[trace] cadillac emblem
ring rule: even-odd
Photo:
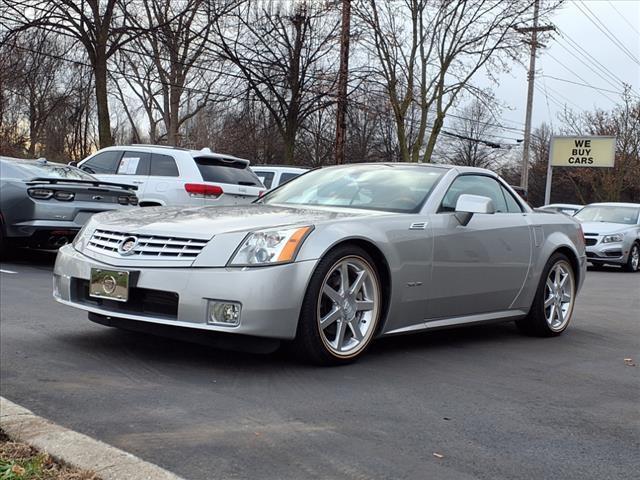
[[[104,292],[108,295],[110,295],[114,293],[116,289],[117,285],[117,281],[112,275],[108,275],[103,278],[102,283],[102,288]]]
[[[138,243],[138,239],[133,236],[129,236],[131,237],[127,237],[121,241],[118,247],[118,252],[124,256],[133,254],[134,250]]]

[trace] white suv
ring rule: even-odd
[[[257,165],[251,167],[254,173],[256,174],[267,189],[273,189],[310,170],[305,167],[296,167],[267,165]]]
[[[250,203],[257,198],[266,190],[260,180],[249,168],[249,161],[228,155],[213,153],[209,149],[191,150],[175,147],[148,145],[130,145],[105,148],[78,163],[78,167],[102,180],[138,186],[137,194],[141,206],[159,206],[230,205]]]

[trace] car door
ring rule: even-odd
[[[523,286],[529,268],[531,256],[531,231],[521,205],[499,181],[491,176],[479,174],[465,174],[456,178],[445,195],[437,213],[432,216],[432,226],[434,238],[434,252],[430,292],[427,304],[427,319],[433,319],[503,311],[508,310]],[[463,194],[481,195],[491,198],[497,212],[493,214],[474,214],[467,225],[461,225],[454,213],[457,198]]]
[[[116,182],[117,178],[116,174],[123,152],[118,150],[107,150],[96,154],[79,164],[79,168],[101,180],[105,181]]]
[[[144,200],[144,194],[149,175],[150,153],[142,151],[124,151],[116,172],[116,177],[113,181],[120,183],[136,186],[138,190],[136,193],[140,200]]]
[[[151,158],[148,178],[144,191],[144,195],[145,201],[166,205],[186,205],[190,203],[186,194],[184,187],[184,179],[181,180],[179,170],[175,158],[170,155],[152,153]]]

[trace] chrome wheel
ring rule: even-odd
[[[548,325],[551,330],[555,332],[562,331],[566,326],[570,320],[574,304],[575,288],[574,275],[571,267],[566,261],[558,261],[550,270],[545,284],[544,309],[544,314]]]
[[[349,256],[341,259],[332,266],[325,277],[319,295],[317,305],[317,324],[323,344],[333,355],[343,358],[347,358],[355,356],[365,348],[373,336],[379,313],[380,297],[380,288],[378,278],[374,269],[369,263],[359,256]]]
[[[631,256],[631,268],[633,272],[637,271],[640,265],[640,249],[637,244],[632,247],[632,249],[630,254]]]

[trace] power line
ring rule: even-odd
[[[640,35],[640,31],[638,31],[634,25],[615,7],[614,3],[609,0],[608,2],[611,6],[618,14],[631,28],[633,30],[639,35]]]
[[[600,30],[609,40],[632,60],[636,64],[640,65],[640,62],[626,47],[606,26],[591,10],[585,3],[581,1],[575,3],[576,7],[586,16],[588,20]],[[589,13],[585,12],[580,5],[581,4]],[[592,19],[591,14],[593,17]]]
[[[555,57],[548,52],[547,53],[548,56],[559,64],[566,70],[577,78],[582,78],[582,76],[578,74],[573,70],[560,61]],[[603,96],[615,104],[617,102],[616,101],[612,99],[607,95],[601,91],[601,89],[595,87],[589,84],[585,84],[596,90],[599,94]],[[621,92],[613,92],[616,93],[621,94]]]
[[[550,75],[544,75],[544,77],[549,78],[567,83],[573,84],[589,88],[600,91],[611,93],[618,95],[622,92],[601,88],[602,87],[596,87],[592,85],[585,83],[578,82],[558,77]]]

